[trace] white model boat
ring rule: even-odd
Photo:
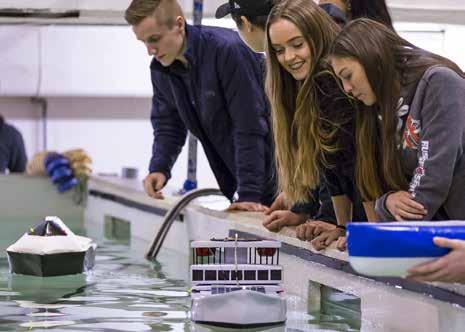
[[[94,264],[96,244],[89,238],[76,235],[57,217],[48,216],[38,225],[32,228],[13,244],[7,248],[8,258],[11,273],[46,277],[49,276],[57,276],[82,273],[92,268]]]
[[[209,241],[195,241],[191,242],[193,263],[191,266],[192,298],[191,316],[192,322],[238,328],[267,326],[285,323],[286,317],[286,301],[283,289],[281,285],[283,274],[282,268],[279,264],[279,249],[282,245],[277,241],[236,239],[229,238],[219,240],[213,239]]]

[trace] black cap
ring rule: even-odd
[[[216,19],[222,18],[230,14],[249,16],[250,17],[264,16],[268,16],[273,6],[272,0],[229,0],[229,2],[224,4],[217,8],[215,15]]]

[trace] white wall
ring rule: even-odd
[[[465,71],[465,43],[463,43],[463,37],[465,34],[465,25],[456,25],[416,23],[399,23],[394,25],[398,33],[403,37],[419,47],[446,57],[457,63]]]
[[[93,157],[93,168],[95,173],[114,173],[121,174],[121,167],[135,167],[139,169],[140,179],[147,173],[148,165],[151,154],[152,138],[152,130],[150,122],[150,98],[77,98],[54,98],[48,99],[47,136],[48,150],[62,151],[78,147],[83,148]],[[42,120],[40,114],[40,107],[27,98],[0,98],[0,113],[4,115],[8,122],[16,126],[23,134],[29,159],[36,152],[42,150]],[[218,186],[210,169],[202,148],[200,146],[198,158],[199,166],[198,178],[199,186],[205,187]],[[186,177],[187,153],[185,147],[172,171],[173,177],[169,185],[177,187],[181,187]]]

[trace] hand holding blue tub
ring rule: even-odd
[[[439,247],[451,249],[449,253],[437,259],[423,263],[413,267],[408,270],[409,275],[408,278],[418,281],[429,281],[452,282],[465,283],[465,240],[451,239],[440,237],[435,237],[433,240],[435,245]]]
[[[350,223],[347,228],[349,261],[354,270],[362,274],[373,276],[408,277],[420,281],[445,281],[450,282],[465,281],[465,221],[451,221],[433,222],[429,221],[415,222],[410,222],[368,223]]]

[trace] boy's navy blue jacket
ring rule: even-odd
[[[151,119],[154,132],[154,140],[149,172],[163,172],[169,178],[171,169],[186,140],[187,129],[194,134],[202,144],[214,174],[224,195],[231,200],[260,202],[270,205],[275,193],[275,184],[273,180],[273,164],[269,109],[264,91],[263,82],[264,73],[262,56],[251,51],[242,41],[236,32],[225,28],[186,25],[186,34],[187,42],[185,56],[188,62],[187,68],[177,61],[168,67],[164,67],[154,58],[151,64],[151,75],[154,92]]]
[[[0,173],[4,173],[7,169],[11,172],[24,172],[26,168],[27,159],[23,139],[21,133],[14,127],[4,122],[3,118],[0,115]]]

